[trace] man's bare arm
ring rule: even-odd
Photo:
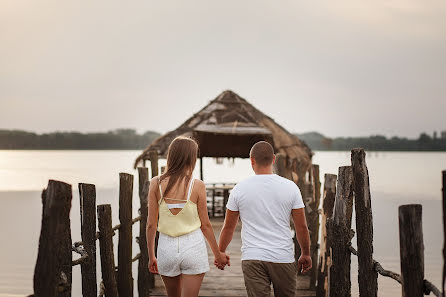
[[[232,211],[228,209],[227,208],[224,224],[220,235],[219,242],[219,248],[221,252],[225,252],[227,247],[231,241],[237,224],[238,223],[239,213],[238,211]]]
[[[298,209],[292,209],[292,216],[295,228],[297,240],[301,248],[302,253],[299,259],[298,263],[299,269],[304,273],[310,270],[312,266],[310,252],[310,238],[306,220],[304,208]]]

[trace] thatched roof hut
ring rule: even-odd
[[[276,152],[286,157],[287,168],[296,173],[308,171],[311,165],[312,152],[308,146],[296,136],[290,133],[277,123],[234,92],[228,90],[223,92],[216,98],[176,129],[160,137],[147,147],[135,161],[135,167],[144,160],[150,160],[149,155],[150,151],[156,150],[160,156],[166,156],[169,144],[177,135],[190,136],[197,140],[199,145],[200,157],[231,157],[248,158],[251,146],[258,141],[265,140],[272,144]]]

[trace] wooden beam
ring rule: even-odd
[[[59,181],[49,180],[47,188],[42,193],[42,221],[37,260],[35,268],[33,281],[35,297],[71,297],[72,268],[72,245],[69,213],[70,215],[72,196],[72,190],[71,185]]]
[[[373,257],[373,225],[371,199],[369,181],[369,177],[365,159],[365,153],[363,149],[353,149],[351,155],[355,201],[356,225],[358,252],[358,273],[359,293],[361,297],[376,297],[378,288],[377,277],[377,273],[374,268]]]
[[[311,252],[312,263],[313,267],[310,273],[310,288],[314,289],[316,286],[318,264],[317,266],[318,256],[319,227],[319,216],[320,192],[320,187],[321,185],[320,180],[319,165],[312,164],[311,179],[312,200],[307,207],[310,211],[307,219],[310,232]]]
[[[97,297],[96,259],[96,196],[95,185],[80,183],[78,186],[79,191],[81,226],[81,236],[84,249],[87,252],[88,256],[81,264],[82,284],[82,293],[84,297]]]
[[[349,166],[339,167],[336,195],[332,218],[329,221],[329,227],[331,247],[331,255],[330,280],[329,287],[330,297],[341,297],[350,296],[351,292],[350,270],[351,262],[351,253],[348,248],[348,244],[351,239],[350,233],[352,217],[353,201],[353,179],[352,168]]]
[[[274,166],[274,170],[276,173],[276,174],[280,176],[288,179],[293,180],[292,177],[291,171],[287,166],[287,157],[284,155],[280,153],[277,153],[276,156],[276,160]]]
[[[442,284],[442,291],[443,297],[445,297],[446,296],[445,291],[446,268],[446,170],[442,171],[442,197],[443,217],[443,231],[444,229],[443,238],[444,243],[443,246],[443,259],[444,265],[443,263]]]
[[[133,296],[132,258],[132,205],[133,183],[133,175],[125,173],[119,173],[120,180],[119,197],[119,218],[120,222],[118,248],[118,290],[119,296]]]
[[[144,168],[138,167],[139,185],[139,195],[141,208],[140,209],[141,218],[140,223],[139,245],[140,251],[140,257],[138,263],[138,291],[139,297],[148,297],[150,292],[150,286],[154,281],[153,275],[149,275],[148,265],[149,261],[147,246],[146,229],[148,213],[148,193],[150,182],[148,178],[148,168]]]
[[[330,242],[328,237],[326,225],[327,219],[332,216],[336,192],[336,182],[337,176],[333,174],[324,174],[324,189],[322,201],[321,235],[320,254],[318,264],[318,279],[316,291],[316,295],[321,297],[324,296],[328,296],[328,276],[329,276],[328,272],[330,264]]]
[[[424,250],[422,224],[422,206],[418,204],[413,204],[411,205],[403,205],[399,207],[399,226],[400,248],[402,296],[405,297],[422,297],[424,294]]]
[[[151,171],[152,175],[150,176],[154,177],[159,175],[158,162],[159,161],[158,152],[154,150],[149,152],[149,156],[151,164]]]
[[[203,157],[200,157],[200,178],[203,182],[204,181],[203,170]]]
[[[105,291],[105,296],[110,297],[118,297],[118,293],[114,262],[113,241],[112,219],[111,208],[110,203],[105,205],[98,205],[97,210],[98,219],[99,237],[100,251],[101,265],[102,277],[104,285]]]
[[[151,176],[152,178],[159,175],[158,170],[158,152],[156,151],[151,151],[150,150],[149,155],[151,162],[151,171],[152,175]],[[155,283],[154,280],[154,275],[152,275],[149,271],[150,279],[149,285],[151,289],[154,288]],[[156,231],[155,240],[155,255],[157,255],[157,249],[159,237],[159,233],[160,232]]]

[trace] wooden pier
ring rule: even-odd
[[[233,239],[228,247],[227,252],[230,256],[231,266],[226,268],[222,271],[217,269],[213,264],[213,256],[211,250],[208,248],[210,271],[206,273],[200,292],[199,296],[218,296],[222,297],[243,296],[247,296],[241,268],[241,239],[240,234],[241,226],[240,222],[234,233]],[[310,276],[299,275],[297,284],[298,290],[296,296],[308,297],[312,296],[316,296],[315,290],[310,290]],[[160,277],[158,274],[155,278],[155,287],[149,296],[167,296],[165,289]],[[223,225],[223,218],[215,218],[211,220],[216,237],[218,237]]]

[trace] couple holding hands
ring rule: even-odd
[[[226,215],[218,245],[208,216],[205,184],[200,180],[191,178],[198,154],[198,145],[192,138],[178,137],[173,140],[168,149],[166,170],[162,175],[155,177],[151,180],[148,198],[147,243],[149,256],[149,269],[151,273],[160,274],[169,297],[194,297],[198,295],[204,275],[209,269],[208,255],[205,238],[214,254],[214,265],[222,271],[226,265],[230,266],[230,257],[225,252],[232,239],[239,217],[242,223],[242,269],[248,297],[258,297],[269,296],[272,282],[275,297],[295,296],[298,271],[304,273],[311,269],[310,242],[300,190],[295,183],[272,173],[275,160],[273,148],[268,142],[262,141],[258,142],[251,148],[250,157],[254,175],[238,183],[232,190],[228,199]],[[299,260],[295,263],[293,237],[289,224],[292,217],[298,241],[302,251]],[[159,232],[157,255],[155,255],[155,237],[157,228]]]

